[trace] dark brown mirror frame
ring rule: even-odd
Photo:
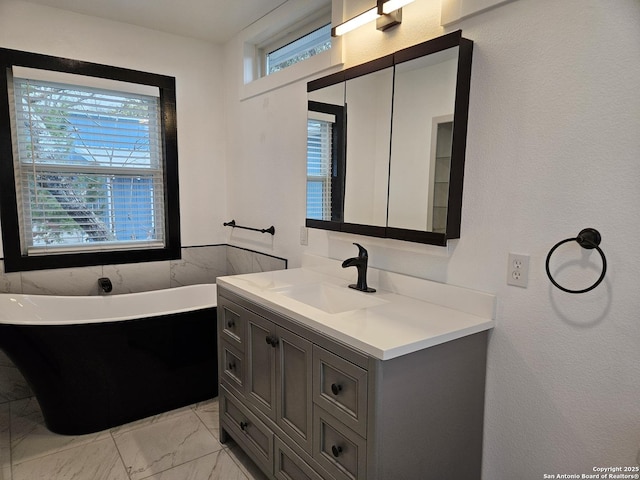
[[[374,226],[322,220],[306,219],[306,227],[384,238],[387,238],[434,245],[446,246],[448,240],[460,238],[460,232],[467,130],[473,42],[462,37],[462,31],[459,30],[442,36],[398,51],[386,56],[312,81],[307,84],[307,92],[312,92],[322,88],[344,82],[350,79],[378,71],[388,67],[454,47],[459,47],[454,112],[453,135],[451,157],[451,167],[449,183],[448,204],[446,233],[439,233],[399,228]]]

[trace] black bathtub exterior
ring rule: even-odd
[[[216,307],[181,313],[133,320],[67,325],[0,325],[0,346],[23,374],[39,402],[47,427],[55,433],[73,435],[95,432],[214,397],[218,394]]]

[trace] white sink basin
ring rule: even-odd
[[[297,285],[276,289],[275,292],[307,305],[321,310],[327,313],[333,314],[380,305],[387,302],[386,301],[376,297],[371,293],[363,293],[347,287],[339,287],[325,283]]]

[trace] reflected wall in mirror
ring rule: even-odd
[[[454,108],[458,53],[458,47],[449,49],[399,64],[395,66],[393,107],[393,139],[391,145],[388,208],[388,226],[414,230],[423,230],[444,233],[446,224],[446,211],[448,191],[448,166],[445,161],[450,161],[451,129]],[[438,175],[441,181],[436,184],[436,166],[438,156],[440,160]],[[433,210],[437,202],[439,207]]]
[[[344,210],[344,222],[385,227],[387,218],[387,201],[389,170],[389,147],[391,139],[391,118],[393,79],[393,66],[382,70],[347,80],[345,89],[347,113],[347,144]]]
[[[446,246],[448,239],[459,238],[473,41],[462,38],[460,30],[350,69],[308,83],[309,98],[307,226],[318,228]],[[333,130],[331,139],[324,139],[326,151],[330,141],[333,158],[324,162],[332,167],[331,193],[324,190],[324,196],[316,194],[319,183],[312,178],[318,168],[313,166],[314,138],[320,138],[317,125],[311,125],[321,113],[326,114],[318,103],[338,106],[337,115],[327,119]],[[310,205],[316,201],[330,206],[331,214],[320,215]],[[338,133],[340,120],[344,124]],[[322,199],[311,202],[313,196]]]

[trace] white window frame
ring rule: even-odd
[[[158,136],[160,132],[160,105],[154,99],[158,95],[142,95],[127,91],[98,88],[86,84],[79,76],[74,76],[75,83],[61,83],[32,78],[28,71],[19,76],[12,75],[13,97],[17,103],[19,97],[15,95],[16,82],[33,86],[36,90],[49,87],[100,95],[114,94],[123,98],[142,99],[156,108],[150,111],[149,122],[155,122],[155,127],[150,131],[149,146],[149,167],[132,165],[124,166],[109,166],[97,164],[92,166],[34,160],[29,154],[34,148],[28,149],[30,145],[18,140],[31,134],[31,121],[40,122],[39,116],[32,116],[31,112],[21,109],[21,116],[28,116],[22,120],[15,118],[11,125],[14,143],[14,164],[17,198],[22,200],[19,206],[21,212],[19,216],[22,253],[28,255],[46,254],[52,251],[66,252],[99,250],[104,248],[113,249],[129,248],[134,245],[138,248],[158,248],[164,246],[163,170],[161,156],[162,154]],[[154,187],[152,205],[155,236],[152,240],[129,241],[115,239],[98,242],[65,244],[38,245],[34,238],[32,213],[35,207],[32,202],[25,178],[43,173],[62,176],[73,175],[102,176],[108,178],[140,177],[151,179]],[[112,155],[116,150],[116,145],[107,143]],[[38,71],[39,76],[46,76],[47,71]],[[103,147],[95,147],[95,151],[103,150]],[[87,156],[92,156],[86,145]],[[97,115],[103,115],[103,111],[97,111]],[[126,120],[124,115],[116,118]],[[33,134],[39,139],[40,135]]]

